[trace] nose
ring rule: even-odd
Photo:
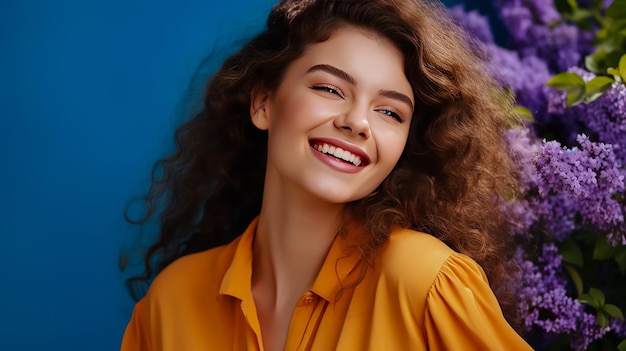
[[[367,108],[359,108],[355,107],[344,113],[336,118],[333,122],[336,128],[341,129],[351,134],[351,135],[358,136],[362,138],[369,138],[371,133],[370,128],[367,112]]]

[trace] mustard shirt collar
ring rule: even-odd
[[[344,232],[336,236],[321,268],[310,290],[328,302],[333,303],[337,294],[346,284],[346,278],[357,266],[361,259],[357,248],[354,244],[361,231],[352,226],[348,226]],[[235,253],[229,266],[222,280],[219,293],[223,295],[229,295],[244,301],[252,298],[251,280],[252,272],[252,245],[259,219],[258,215],[250,224],[242,235],[228,246],[235,246]]]

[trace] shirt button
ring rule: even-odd
[[[304,304],[308,304],[306,305],[313,303],[315,299],[313,296],[305,296],[303,300]]]

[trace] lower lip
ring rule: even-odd
[[[323,153],[311,147],[312,152],[317,158],[330,167],[338,171],[346,173],[356,173],[362,170],[364,168],[361,166],[356,166],[352,164],[342,161],[333,156]]]

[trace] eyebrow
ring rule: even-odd
[[[356,86],[356,80],[350,75],[346,72],[340,69],[330,65],[326,64],[319,64],[314,66],[313,66],[307,70],[307,74],[308,73],[319,71],[325,72],[335,76],[340,79],[345,81],[351,85]],[[407,104],[413,111],[414,107],[412,101],[408,96],[399,92],[391,90],[381,90],[377,93],[381,96],[393,99]]]
[[[412,112],[414,108],[413,102],[411,100],[407,95],[400,93],[396,91],[388,90],[381,90],[377,93],[381,96],[397,100],[406,104],[411,108]]]
[[[340,69],[330,65],[324,64],[318,64],[308,69],[307,73],[318,71],[322,71],[328,73],[337,77],[345,81],[354,86],[356,86],[356,80],[350,75],[344,71]]]

